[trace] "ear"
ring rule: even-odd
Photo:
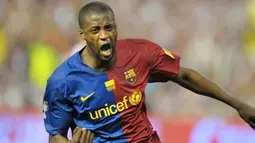
[[[85,40],[85,36],[83,30],[81,29],[78,30],[80,37],[84,40]]]

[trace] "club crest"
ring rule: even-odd
[[[124,76],[126,81],[131,84],[134,84],[136,81],[136,74],[133,68],[129,70],[124,72]]]

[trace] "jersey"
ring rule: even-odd
[[[65,134],[73,121],[77,126],[85,128],[95,133],[93,143],[103,142],[108,143],[121,143],[136,142],[156,143],[160,142],[157,134],[150,123],[147,116],[145,100],[145,87],[148,82],[166,82],[178,76],[179,70],[180,57],[164,49],[152,42],[141,39],[125,39],[116,41],[116,61],[108,72],[98,72],[86,65],[82,60],[80,56],[82,50],[76,53],[56,69],[48,81],[44,97],[44,121],[47,132],[52,135]]]

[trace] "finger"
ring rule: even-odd
[[[85,142],[89,139],[86,138],[87,132],[85,129],[82,129],[82,134],[80,140],[81,143],[87,143]]]
[[[91,142],[90,137],[91,139],[92,132],[91,131],[87,131],[87,137],[86,135],[87,142],[85,143],[90,143]]]
[[[90,137],[90,142],[88,143],[92,143],[94,138],[94,134],[92,132],[92,135]]]
[[[79,127],[78,126],[74,129],[73,134],[75,134],[79,129]]]
[[[79,128],[73,136],[73,141],[78,142],[80,139],[82,134],[82,130],[80,129]]]

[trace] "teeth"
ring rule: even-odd
[[[103,50],[101,54],[104,56],[110,56],[112,52],[112,50],[110,49],[108,49],[104,51]]]

